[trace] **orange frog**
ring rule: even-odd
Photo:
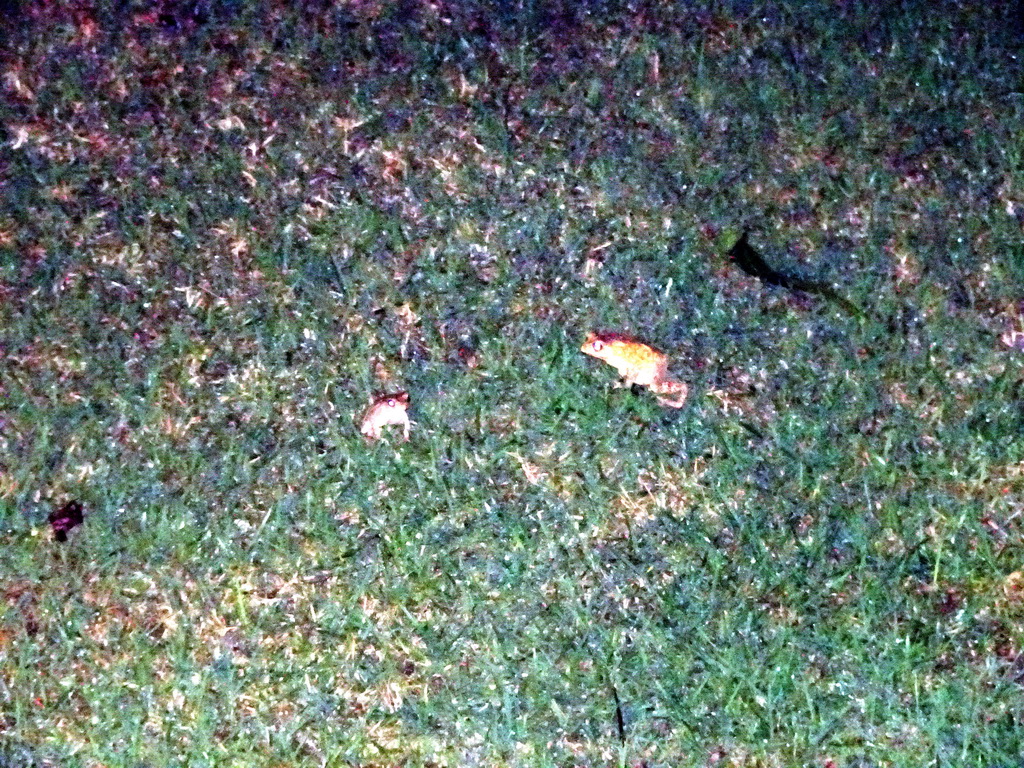
[[[630,386],[634,384],[647,387],[658,396],[657,400],[660,405],[676,408],[683,408],[688,392],[687,384],[672,377],[668,371],[669,358],[663,353],[641,342],[621,334],[610,332],[590,332],[581,348],[582,352],[603,361],[617,369],[623,380],[615,386]]]
[[[408,441],[410,433],[410,422],[407,411],[409,403],[409,393],[402,391],[388,395],[384,395],[375,399],[366,411],[361,423],[360,432],[370,440],[380,439],[382,428],[386,426],[403,426],[404,441]]]

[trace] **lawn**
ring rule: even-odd
[[[503,766],[744,767],[1021,766],[1024,749],[1024,108],[1015,4],[951,2],[554,2],[208,1],[171,3],[8,0],[0,27],[0,767]],[[623,332],[664,351],[691,393],[683,409],[663,408],[649,391],[614,387],[616,371],[579,351],[592,329]],[[358,422],[373,395],[408,390],[413,434],[367,441]],[[728,251],[742,234],[772,267],[825,290],[800,290],[744,271]],[[81,503],[85,520],[59,542],[47,519],[69,502]]]

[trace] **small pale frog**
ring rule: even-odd
[[[404,391],[381,396],[373,401],[363,417],[359,431],[370,440],[376,440],[380,438],[382,428],[386,426],[401,426],[403,430],[403,439],[407,441],[410,435],[410,422],[407,411],[409,403],[409,394]]]

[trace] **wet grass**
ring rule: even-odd
[[[1024,750],[1021,381],[1021,168],[1015,31],[1000,7],[941,2],[886,15],[866,7],[787,3],[723,4],[713,13],[661,4],[340,4],[300,15],[274,3],[216,3],[124,15],[70,4],[25,5],[2,54],[0,254],[0,763],[5,765],[1014,766]],[[680,412],[659,408],[651,394],[611,388],[615,373],[577,351],[592,327],[630,332],[670,354],[692,397]],[[743,230],[774,267],[831,285],[865,314],[853,315],[825,297],[764,285],[724,256]],[[366,444],[355,425],[372,392],[402,388],[412,394],[413,440]],[[46,517],[69,498],[83,502],[87,518],[64,545],[53,540]]]

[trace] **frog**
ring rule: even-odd
[[[360,427],[360,432],[370,440],[378,440],[382,435],[382,428],[386,426],[401,426],[403,430],[403,440],[408,442],[410,435],[410,422],[407,410],[410,400],[408,392],[400,391],[390,394],[381,395],[373,400],[363,416]]]
[[[668,371],[669,357],[651,346],[636,339],[620,333],[593,331],[588,334],[580,350],[586,354],[601,360],[617,369],[622,378],[617,387],[636,385],[647,387],[655,394],[660,405],[673,408],[683,408],[689,391],[687,384],[672,377]]]

